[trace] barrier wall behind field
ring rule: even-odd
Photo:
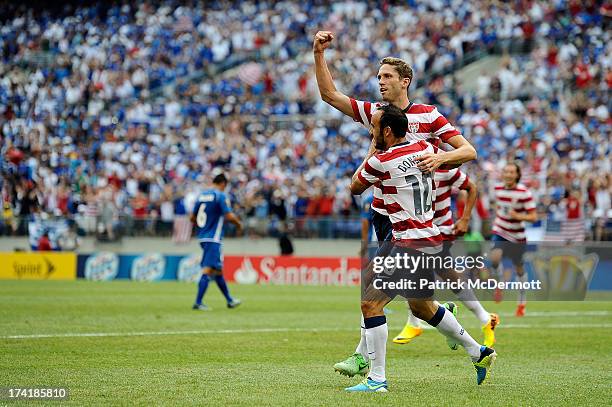
[[[200,249],[197,241],[193,240],[188,244],[177,245],[167,238],[124,238],[121,243],[99,243],[93,238],[84,238],[78,251],[80,253],[88,253],[100,251],[108,251],[123,254],[143,253],[143,252],[181,255],[199,253]],[[359,240],[347,239],[336,239],[332,240],[318,239],[293,239],[293,244],[296,256],[357,256],[360,245]],[[269,238],[253,239],[242,238],[238,239],[229,238],[224,240],[223,252],[227,255],[280,255],[280,250],[278,240]],[[28,239],[24,237],[2,237],[0,241],[0,252],[11,252],[18,248],[25,250],[30,250]]]

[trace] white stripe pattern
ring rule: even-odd
[[[535,202],[531,193],[524,184],[518,184],[513,188],[509,189],[505,188],[503,184],[498,184],[495,189],[496,217],[493,224],[492,232],[512,242],[521,242],[526,240],[525,230],[524,222],[507,222],[511,219],[509,213],[513,210],[523,214],[535,209]]]

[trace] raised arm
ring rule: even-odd
[[[329,31],[320,31],[315,34],[313,45],[313,49],[315,68],[316,80],[322,100],[348,116],[357,121],[351,103],[350,98],[337,90],[335,86],[324,56],[324,52],[330,45],[334,38],[334,34]]]

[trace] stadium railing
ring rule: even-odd
[[[158,217],[148,217],[116,216],[110,219],[97,216],[76,215],[57,217],[50,216],[40,217],[15,217],[8,219],[0,219],[0,236],[27,236],[33,232],[39,235],[56,230],[66,230],[74,225],[78,235],[95,237],[103,241],[112,241],[127,237],[171,237],[180,223],[191,229],[193,235],[193,226],[188,222],[174,222],[179,216],[171,220],[163,220]],[[355,216],[329,216],[289,218],[285,220],[279,220],[275,215],[263,218],[250,217],[244,220],[244,235],[248,237],[278,237],[285,232],[295,237],[331,239],[338,238],[349,238],[360,239],[361,219]],[[236,236],[236,230],[234,226],[228,223],[225,227],[225,236],[230,237]],[[187,219],[184,215],[181,219]]]
[[[176,238],[178,234],[184,241],[194,237],[195,229],[187,217],[178,215],[173,220],[163,220],[158,217],[117,216],[105,219],[100,216],[89,216],[77,215],[58,217],[15,217],[8,219],[0,218],[0,236],[40,236],[45,232],[49,232],[51,236],[57,237],[72,227],[79,236],[95,237],[98,241],[117,241],[125,237],[149,237]],[[261,238],[266,237],[277,238],[285,234],[298,238],[329,239],[361,239],[361,218],[354,216],[333,215],[335,216],[314,216],[294,217],[281,220],[275,216],[245,218],[243,236],[249,238]],[[541,225],[542,241],[573,241],[610,240],[612,236],[612,219],[604,219],[587,222],[583,219],[568,221],[554,221],[546,218]],[[482,234],[487,239],[491,234],[489,220],[484,219],[482,225]],[[225,237],[236,237],[236,228],[227,222],[225,229]]]

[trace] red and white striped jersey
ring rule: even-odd
[[[454,240],[455,236],[452,231],[454,224],[451,208],[451,194],[453,190],[460,189],[466,189],[469,182],[469,179],[466,174],[459,170],[459,168],[448,170],[436,170],[434,177],[436,187],[435,192],[434,211],[434,224],[437,225],[441,233],[445,240]]]
[[[495,234],[512,242],[526,242],[524,222],[522,221],[511,219],[509,215],[510,211],[513,210],[519,213],[526,213],[536,210],[536,205],[532,195],[525,185],[521,184],[517,184],[514,188],[507,188],[502,184],[495,185],[496,216],[493,225],[492,232]]]
[[[433,181],[430,173],[423,173],[417,167],[416,158],[426,153],[434,153],[436,148],[423,140],[402,143],[394,146],[369,158],[358,177],[362,183],[368,186],[380,182],[383,194],[384,204],[391,222],[393,231],[393,241],[416,241],[437,242],[441,240],[439,229],[433,224]]]
[[[408,126],[406,137],[409,141],[425,140],[439,138],[442,142],[446,142],[452,137],[460,134],[437,109],[435,106],[431,105],[412,103],[405,113],[408,120]],[[383,104],[376,102],[372,102],[360,101],[350,98],[351,105],[353,110],[354,120],[369,128],[373,112]],[[372,204],[372,208],[381,214],[387,216],[388,214],[383,204],[382,190],[379,186],[375,186],[373,190],[374,198]]]

